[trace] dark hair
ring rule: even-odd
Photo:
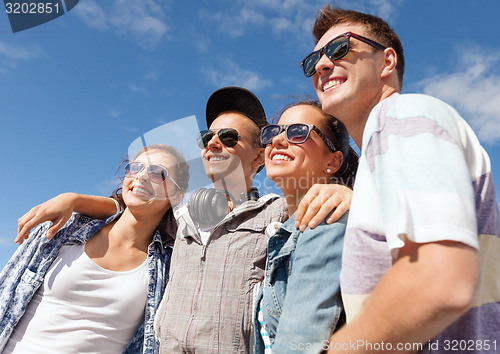
[[[388,23],[379,17],[372,15],[354,11],[332,7],[328,3],[320,11],[316,18],[312,31],[316,44],[330,28],[343,24],[359,24],[365,26],[366,28],[373,37],[372,39],[387,47],[393,48],[397,55],[397,64],[396,68],[398,72],[398,77],[400,88],[402,88],[404,71],[404,56],[402,43],[399,37],[389,25]]]
[[[346,128],[342,122],[333,116],[324,112],[321,105],[318,101],[311,99],[301,99],[287,105],[280,110],[278,115],[273,120],[275,123],[283,113],[290,108],[303,105],[311,106],[317,109],[326,118],[325,128],[321,129],[323,134],[327,136],[334,144],[338,151],[342,152],[343,160],[341,167],[331,176],[331,182],[344,185],[352,189],[357,171],[359,157],[350,145],[350,138]]]
[[[189,181],[189,167],[185,160],[184,156],[171,146],[162,144],[154,144],[145,147],[134,156],[137,157],[147,151],[158,151],[167,153],[175,159],[176,163],[174,167],[175,173],[175,181],[183,190],[178,192],[183,192],[187,190]],[[172,207],[170,207],[162,218],[157,228],[159,231],[164,245],[171,245],[173,242],[177,228],[177,223],[174,217]],[[126,206],[122,194],[122,186],[112,192],[111,198],[117,200],[124,209]],[[127,159],[122,162],[122,164],[130,161]],[[173,235],[166,232],[171,231]]]

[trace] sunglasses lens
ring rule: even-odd
[[[349,38],[344,35],[340,37],[335,39],[327,45],[324,51],[325,55],[332,60],[336,60],[340,59],[346,55],[349,51]],[[315,73],[315,67],[321,58],[322,52],[321,49],[317,51],[312,53],[302,61],[301,65],[303,70],[306,77],[312,77]]]
[[[151,165],[146,168],[146,172],[150,181],[159,184],[165,181],[168,176],[168,171],[164,168],[160,166],[156,165]],[[135,176],[142,172],[144,168],[144,163],[137,161],[133,161],[126,165],[124,169],[126,176],[131,177]]]
[[[328,45],[325,50],[325,55],[332,60],[337,60],[345,56],[349,51],[349,38],[344,36],[342,36],[336,39],[335,39],[329,44]]]
[[[212,131],[208,130],[204,130],[200,132],[197,137],[197,145],[202,149],[206,147],[208,143],[212,138],[214,134]]]
[[[293,124],[288,127],[287,134],[287,140],[292,143],[296,144],[300,144],[305,142],[307,139],[310,132],[310,127],[304,124]]]
[[[315,71],[315,67],[321,57],[321,50],[312,53],[304,59],[302,63],[301,64],[303,70],[306,77],[310,77],[314,75]]]
[[[147,169],[148,177],[150,178],[151,182],[157,183],[158,184],[164,182],[168,175],[168,174],[167,170],[160,166],[154,165],[150,165]]]
[[[238,132],[234,129],[229,128],[227,129],[223,129],[219,130],[218,135],[219,138],[222,143],[227,147],[232,147],[236,145],[238,141]]]
[[[260,140],[263,145],[267,145],[272,143],[272,139],[276,136],[281,132],[281,127],[277,125],[268,125],[262,129],[261,134]]]
[[[133,161],[135,162],[131,162],[125,166],[124,171],[125,169],[125,174],[128,176],[133,176],[141,172],[144,167],[144,166],[141,162]]]

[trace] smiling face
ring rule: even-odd
[[[134,176],[125,176],[122,187],[122,193],[123,199],[128,208],[143,209],[149,208],[153,211],[165,211],[171,207],[170,199],[175,197],[179,192],[171,180],[167,177],[164,182],[158,183],[152,182],[145,168]],[[166,168],[170,176],[175,180],[176,176],[174,174],[175,159],[167,152],[153,149],[142,153],[133,161],[141,162],[144,166],[157,165]]]
[[[350,38],[350,52],[341,59],[333,61],[323,55],[316,66],[316,72],[312,79],[313,84],[324,111],[340,119],[350,131],[350,125],[359,124],[359,120],[366,120],[371,109],[381,100],[384,84],[382,79],[385,59],[384,51],[375,49],[369,45],[354,38]],[[343,24],[330,28],[319,40],[314,50],[320,49],[334,38],[349,31],[371,39],[372,35],[365,30],[364,26],[360,25]]]
[[[342,152],[332,152],[316,132],[311,131],[309,137],[304,143],[298,144],[288,143],[284,131],[272,139],[272,144],[268,144],[265,150],[265,161],[267,177],[277,183],[287,197],[293,191],[298,199],[315,183],[329,183],[329,177],[338,170],[342,162]],[[294,123],[300,123],[313,124],[325,133],[325,117],[319,109],[309,105],[298,105],[287,109],[280,118],[278,125],[288,125]]]
[[[208,143],[206,147],[201,151],[202,159],[207,176],[215,182],[227,176],[236,169],[241,168],[246,182],[250,184],[257,169],[260,164],[256,159],[263,149],[259,147],[255,143],[258,138],[258,128],[252,120],[242,114],[235,112],[227,112],[222,114],[214,120],[209,129],[215,131],[225,128],[232,128],[237,130],[240,136],[236,145],[232,147],[224,146],[216,133]]]

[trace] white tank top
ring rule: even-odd
[[[130,341],[144,319],[144,314],[148,284],[148,276],[147,261],[131,271],[118,272],[105,269],[94,263],[84,251],[84,244],[63,246],[55,260],[50,267],[42,284],[27,307],[25,313],[11,335],[3,353],[100,353],[121,353]]]

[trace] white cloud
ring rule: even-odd
[[[200,17],[207,18],[219,26],[220,31],[235,37],[243,36],[246,32],[255,30],[255,27],[270,29],[272,33],[278,36],[284,35],[302,38],[311,38],[311,29],[316,15],[325,4],[324,0],[259,0],[247,1],[240,0],[228,2],[224,11],[209,13],[209,11],[200,11]],[[381,17],[390,23],[404,0],[361,0],[354,3],[350,0],[339,0],[331,5],[374,14]]]
[[[245,87],[251,90],[258,90],[272,86],[272,82],[269,80],[261,77],[258,73],[248,70],[243,69],[229,59],[225,58],[217,61],[217,67],[205,68],[202,70],[205,75],[212,85],[219,87],[228,86],[232,85]]]
[[[0,41],[0,55],[12,60],[28,60],[34,58],[40,57],[44,55],[43,51],[38,47],[33,47],[28,48],[3,42]]]
[[[100,181],[96,186],[96,190],[97,190],[99,195],[107,196],[111,195],[112,192],[119,187],[121,187],[121,182],[120,178],[118,176],[105,180]]]
[[[146,87],[140,85],[134,84],[136,83],[131,83],[129,86],[130,90],[133,92],[135,92],[143,94],[145,96],[146,96],[150,93],[149,92]]]
[[[136,133],[138,132],[138,128],[134,127],[124,127],[126,126],[122,127],[122,130],[126,132],[132,133]]]
[[[111,117],[116,118],[120,116],[121,114],[121,112],[117,110],[111,109],[109,109],[108,112]]]
[[[231,14],[219,15],[220,20],[219,23],[221,30],[231,35],[232,36],[237,37],[244,34],[249,26],[260,26],[267,25],[268,19],[260,12],[255,9],[243,7],[238,11]]]
[[[108,29],[108,17],[105,11],[93,0],[88,0],[80,3],[73,11],[82,18],[84,22],[88,25],[92,27],[100,30],[104,30]]]
[[[75,8],[75,12],[79,15],[86,24],[99,30],[111,30],[121,35],[130,36],[136,40],[141,47],[150,47],[158,45],[168,34],[169,28],[165,22],[165,14],[161,6],[154,0],[143,0],[139,1],[121,0],[114,0],[110,7],[107,1],[105,9],[103,3],[99,4],[94,0],[87,0]]]
[[[373,14],[377,15],[386,21],[390,23],[396,14],[399,6],[403,3],[403,0],[367,0],[367,7],[374,9]]]
[[[8,238],[4,236],[0,236],[0,245],[11,245],[13,242],[14,238],[8,239]]]
[[[159,75],[159,70],[155,69],[151,69],[150,71],[144,74],[144,78],[147,80],[151,80],[156,81],[158,79]]]
[[[36,46],[23,46],[17,45],[2,41],[0,41],[0,59],[2,59],[2,65],[0,68],[0,75],[4,75],[9,73],[13,68],[17,68],[18,64],[22,61],[27,61],[41,57],[45,56],[44,51],[40,47]]]
[[[311,4],[306,4],[305,1],[278,1],[274,0],[268,1],[256,0],[254,1],[241,1],[228,3],[225,10],[217,12],[201,11],[199,16],[209,19],[218,26],[220,31],[234,37],[239,37],[256,28],[263,29],[270,29],[276,36],[284,33],[304,36],[302,25],[305,19],[314,15]],[[316,6],[319,10],[320,5]]]
[[[500,52],[494,53],[487,53],[487,49],[469,48],[467,54],[463,54],[456,67],[447,73],[424,79],[417,85],[422,92],[439,98],[455,107],[468,122],[483,142],[494,143],[500,141],[500,70],[496,69],[500,66]],[[481,53],[481,55],[471,55],[471,53]]]

